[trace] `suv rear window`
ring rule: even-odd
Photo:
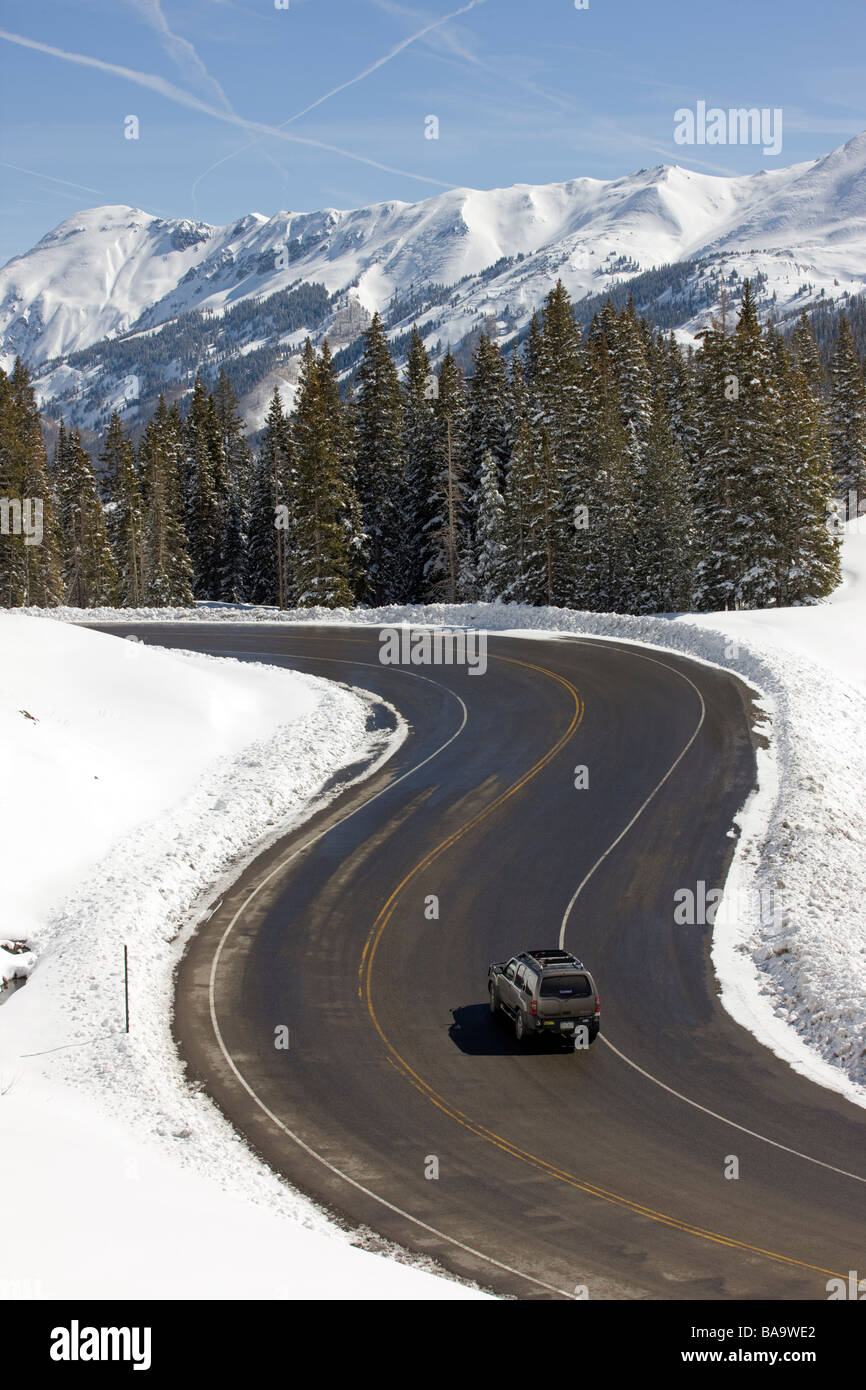
[[[592,993],[587,975],[577,974],[547,976],[542,979],[540,993],[542,997],[564,997],[588,996]]]

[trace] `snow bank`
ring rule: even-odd
[[[759,788],[739,817],[740,836],[723,906],[715,923],[713,955],[725,1006],[742,1025],[802,1073],[866,1106],[866,829],[866,750],[861,733],[866,725],[866,518],[848,523],[843,552],[844,583],[828,602],[807,607],[718,614],[636,617],[507,604],[435,605],[357,610],[297,609],[280,614],[272,608],[203,605],[196,610],[52,610],[49,616],[78,620],[232,621],[460,625],[525,636],[581,635],[635,642],[680,653],[731,670],[757,690],[768,719],[769,750],[759,752]]]
[[[268,666],[166,651],[13,613],[0,613],[0,738],[5,751],[0,816],[4,916],[0,930],[2,975],[29,975],[26,986],[0,997],[0,1123],[3,1131],[4,1215],[0,1257],[0,1297],[466,1297],[469,1289],[359,1248],[253,1156],[207,1098],[187,1088],[169,1031],[173,970],[189,931],[214,887],[236,875],[245,856],[307,814],[326,781],[345,766],[385,756],[405,732],[370,740],[368,699],[329,682]],[[131,1032],[124,1032],[123,945],[129,950]]]
[[[0,811],[3,849],[14,869],[4,887],[7,927],[20,937],[35,934],[49,907],[70,884],[90,872],[112,842],[175,805],[218,757],[230,758],[255,740],[312,715],[324,693],[306,677],[290,681],[270,667],[252,676],[248,667],[157,651],[138,644],[62,626],[50,632],[24,615],[0,615],[0,649],[4,654],[0,683],[0,738],[4,747],[4,775],[11,790]],[[42,853],[34,857],[33,828],[38,825]],[[325,745],[315,772],[328,767],[329,748]]]

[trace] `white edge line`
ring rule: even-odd
[[[679,676],[691,685],[700,700],[701,715],[694,732],[674,762],[618,836],[597,860],[581,882],[567,905],[562,920],[559,941],[560,948],[563,948],[569,918],[581,892],[598,867],[625,836],[691,748],[705,720],[706,710],[703,698],[697,687],[685,673],[667,663],[639,652],[631,653],[659,665]],[[705,1114],[756,1139],[810,1163],[861,1183],[866,1183],[866,1178],[842,1169],[789,1147],[723,1116],[680,1093],[648,1072],[614,1046],[605,1035],[601,1034],[602,1041],[623,1061],[651,1082],[675,1097]],[[736,675],[735,671],[726,673]]]

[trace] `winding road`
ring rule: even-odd
[[[380,770],[341,791],[323,811],[254,860],[191,941],[177,978],[175,1034],[188,1069],[267,1163],[348,1226],[401,1247],[503,1295],[525,1299],[826,1299],[826,1282],[866,1262],[866,1114],[797,1074],[738,1026],[720,1006],[709,954],[711,927],[673,923],[675,890],[722,884],[733,845],[729,830],[756,777],[750,693],[735,677],[671,654],[593,640],[489,637],[487,672],[380,665],[378,628],[150,623],[102,628],[162,645],[270,662],[363,687],[398,709],[411,727],[407,740]],[[560,940],[589,964],[602,992],[602,1036],[588,1051],[566,1054],[546,1040],[519,1048],[509,1025],[488,1015],[487,963]],[[574,786],[580,765],[587,767],[589,787]],[[288,1048],[274,1046],[280,1028],[288,1029]]]

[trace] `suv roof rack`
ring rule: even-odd
[[[582,968],[582,962],[573,954],[558,948],[542,948],[526,952],[525,956],[530,957],[543,966],[548,965],[575,965]]]

